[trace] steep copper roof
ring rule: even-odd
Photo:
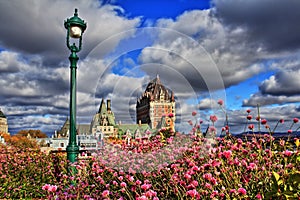
[[[0,118],[6,118],[6,117],[2,111],[1,109],[0,111]]]
[[[108,124],[110,125],[114,125],[116,124],[115,121],[114,113],[111,110],[110,104],[110,100],[107,100],[107,106],[106,104],[104,100],[105,99],[102,99],[98,112],[99,116],[102,117],[106,118],[108,120]]]
[[[107,109],[106,105],[104,101],[104,99],[102,99],[98,112],[100,114],[106,114],[107,113]]]
[[[149,83],[146,88],[143,96],[146,95],[146,96],[150,95],[150,97],[152,100],[157,99],[159,99],[161,93],[165,94],[165,98],[168,99],[169,99],[169,92],[161,83],[159,76],[157,74],[157,77],[151,81]]]

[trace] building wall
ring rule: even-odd
[[[114,126],[103,126],[99,125],[95,127],[92,130],[92,134],[94,134],[98,132],[102,132],[106,138],[110,136],[114,136],[115,130],[114,131]]]
[[[0,132],[5,133],[9,134],[8,133],[8,128],[7,119],[5,118],[0,118]]]
[[[153,128],[157,128],[157,125],[160,123],[162,116],[166,116],[172,113],[174,117],[173,118],[174,122],[175,120],[175,102],[165,102],[161,101],[163,102],[151,102],[150,105],[150,115],[151,127]]]

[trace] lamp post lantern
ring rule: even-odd
[[[70,116],[69,139],[69,143],[66,149],[67,153],[67,159],[72,163],[76,162],[79,152],[79,146],[77,145],[76,136],[77,133],[76,128],[76,78],[77,62],[79,58],[76,53],[81,50],[82,42],[82,34],[86,29],[87,25],[82,19],[78,17],[78,11],[76,8],[75,11],[74,16],[64,21],[64,25],[67,30],[67,38],[66,43],[68,48],[71,52],[69,57],[70,63]],[[74,43],[70,46],[70,37],[75,40],[79,39],[78,46]]]

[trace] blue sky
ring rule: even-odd
[[[281,117],[287,121],[277,130],[286,131],[294,117],[300,118],[300,58],[300,12],[300,2],[292,0],[287,1],[275,0],[255,0],[244,2],[237,0],[157,0],[153,1],[121,0],[102,1],[94,0],[79,1],[63,0],[59,1],[43,0],[23,0],[0,1],[0,18],[2,26],[0,28],[0,109],[6,114],[9,124],[9,131],[13,134],[22,129],[39,129],[50,134],[62,126],[69,113],[69,52],[65,44],[66,32],[63,25],[64,20],[72,16],[75,8],[79,8],[79,16],[87,22],[87,29],[84,34],[82,50],[79,54],[77,86],[77,123],[89,124],[93,116],[98,109],[101,99],[111,99],[116,120],[125,123],[135,123],[135,100],[144,90],[146,84],[158,74],[165,85],[174,91],[178,102],[177,123],[178,130],[187,132],[189,128],[187,122],[191,117],[191,112],[197,110],[199,119],[205,120],[205,126],[209,125],[209,115],[216,114],[219,120],[216,125],[219,131],[224,123],[225,116],[216,103],[219,98],[225,101],[225,107],[230,120],[233,134],[244,130],[246,109],[251,109],[253,116],[257,115],[257,105],[260,105],[261,118],[266,118],[271,128]]]
[[[121,6],[125,10],[126,14],[125,15],[129,17],[137,17],[142,16],[146,20],[155,20],[161,18],[170,18],[174,19],[180,14],[186,11],[198,9],[202,10],[203,9],[208,9],[210,6],[210,1],[204,0],[163,0],[164,1],[158,0],[148,1],[126,0],[115,1],[113,4]]]

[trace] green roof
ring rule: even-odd
[[[118,127],[121,131],[126,132],[126,130],[131,130],[129,131],[134,132],[138,129],[141,129],[139,130],[143,132],[146,131],[148,128],[150,131],[150,128],[148,124],[140,124],[142,125],[136,124],[120,124],[122,125],[118,125]]]

